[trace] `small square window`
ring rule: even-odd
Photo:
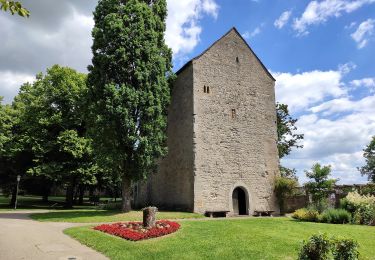
[[[231,111],[232,119],[235,119],[236,117],[236,109],[232,109]]]

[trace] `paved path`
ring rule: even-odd
[[[39,222],[31,220],[28,216],[31,212],[23,211],[0,213],[0,260],[17,260],[21,259],[30,260],[48,260],[52,259],[63,260],[96,260],[109,259],[101,254],[81,244],[63,233],[64,229],[83,224],[65,223]],[[31,211],[34,213],[37,211]]]

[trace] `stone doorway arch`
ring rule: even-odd
[[[232,194],[232,198],[233,212],[235,215],[248,215],[248,198],[247,193],[245,189],[241,187],[237,187],[233,190]]]

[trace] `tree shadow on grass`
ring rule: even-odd
[[[83,219],[88,218],[93,218],[93,220],[96,218],[107,217],[119,214],[120,212],[121,211],[113,210],[86,210],[83,209],[79,210],[62,210],[44,213],[35,213],[30,215],[31,218],[35,220],[42,221],[55,221],[68,222],[71,220]],[[88,221],[84,221],[82,222],[86,222]]]

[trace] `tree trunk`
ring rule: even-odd
[[[48,198],[50,194],[51,190],[52,182],[44,178],[43,177],[41,185],[43,185],[42,190],[42,201],[44,202],[48,202]]]
[[[129,176],[123,176],[122,183],[122,212],[127,212],[131,211],[131,180],[127,177]]]
[[[13,207],[15,206],[16,196],[17,189],[15,186],[12,191],[11,199],[10,202],[9,206]]]
[[[79,187],[79,199],[78,203],[79,205],[83,205],[84,194],[85,190],[84,185],[81,184]]]
[[[42,197],[42,201],[44,202],[48,202],[48,199],[49,195],[44,193]]]
[[[156,216],[157,208],[155,207],[148,207],[143,209],[143,226],[146,228],[151,228],[155,226],[156,224]]]
[[[65,208],[73,208],[74,194],[75,186],[75,182],[73,179],[70,184],[69,182],[66,192],[66,197]]]

